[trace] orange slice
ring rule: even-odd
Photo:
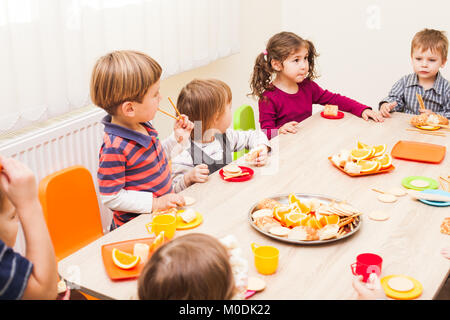
[[[375,154],[374,152],[373,156],[376,157],[383,155],[386,152],[387,146],[386,144],[382,144],[382,145],[375,146],[373,147],[375,150]]]
[[[300,202],[299,206],[302,213],[307,214],[311,212],[311,208],[305,204],[301,203]]]
[[[300,224],[301,220],[308,216],[305,214],[292,212],[287,214],[284,217],[284,219],[286,227],[293,227],[300,226]]]
[[[301,202],[300,201],[296,196],[294,193],[290,193],[292,194],[289,194],[288,198],[289,204],[293,204],[297,202]]]
[[[150,247],[150,252],[154,252],[155,251],[161,246],[164,244],[164,239],[165,241],[164,235],[164,231],[161,231],[158,235],[153,242]]]
[[[303,213],[308,214],[311,210],[311,208],[305,204],[300,201],[301,200],[297,198],[294,193],[291,193],[288,198],[289,203],[298,205],[298,207],[301,213]]]
[[[291,210],[289,206],[278,206],[274,208],[273,214],[274,218],[280,222],[284,222],[284,215],[285,215],[291,211]]]
[[[122,269],[130,269],[134,267],[138,264],[140,260],[140,256],[135,256],[131,254],[121,251],[115,248],[113,248],[112,253],[112,257],[114,264],[118,267]]]
[[[372,155],[373,151],[372,149],[354,149],[351,151],[351,155],[352,159],[357,160],[362,160],[367,159]]]
[[[377,161],[367,160],[360,160],[356,163],[360,166],[361,166],[361,172],[370,172],[379,170],[381,168],[381,164]]]
[[[307,226],[308,221],[313,217],[308,215],[304,218],[302,220],[301,218],[300,225],[303,226]]]
[[[369,145],[363,143],[359,141],[357,143],[357,148],[360,149],[366,149],[370,148]]]
[[[324,227],[325,225],[332,224],[338,224],[340,219],[338,215],[331,215],[327,216],[322,216],[319,221],[322,226]]]
[[[384,155],[380,157],[375,158],[373,159],[377,161],[381,164],[381,168],[384,169],[390,167],[392,164],[392,156],[389,154],[384,154]]]
[[[292,212],[294,212],[301,213],[301,209],[299,203],[301,202],[296,202],[290,205],[291,211]]]
[[[307,225],[308,226],[309,226],[316,229],[321,229],[322,227],[321,223],[315,218],[317,217],[312,217],[308,220]]]

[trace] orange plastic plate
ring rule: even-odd
[[[411,141],[403,141],[401,140],[396,143],[391,152],[391,155],[396,158],[415,161],[421,162],[432,163],[440,163],[444,159],[446,151],[446,147],[445,146],[427,143]]]
[[[119,242],[103,245],[101,249],[103,261],[107,275],[113,280],[119,280],[135,278],[139,277],[140,274],[144,267],[144,263],[140,262],[136,267],[126,270],[120,268],[115,265],[112,259],[112,252],[113,248],[132,254],[133,254],[134,244],[137,243],[143,243],[151,246],[155,238],[153,237],[147,238],[137,239]],[[149,259],[151,255],[150,252]]]
[[[342,168],[338,166],[331,160],[332,158],[333,157],[328,157],[328,158],[334,167],[338,168],[341,171],[350,176],[354,177],[370,175],[377,174],[387,173],[393,171],[395,168],[396,167],[392,165],[387,168],[376,171],[359,173],[360,174],[353,173],[349,173],[347,172]]]

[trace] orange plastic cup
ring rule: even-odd
[[[150,233],[154,232],[153,233],[157,236],[162,231],[164,231],[164,236],[169,239],[173,238],[174,235],[176,230],[176,221],[177,221],[175,216],[168,214],[163,214],[165,215],[160,215],[153,217],[152,221],[150,223],[146,224],[147,230]]]
[[[279,250],[272,246],[261,246],[253,242],[251,245],[254,256],[255,266],[258,272],[264,275],[270,275],[275,273],[277,269],[278,265],[279,257]]]

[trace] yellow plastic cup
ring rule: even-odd
[[[146,224],[147,230],[150,234],[151,233],[153,232],[157,237],[161,231],[164,231],[164,236],[169,239],[173,238],[174,235],[176,230],[176,221],[177,221],[175,216],[168,214],[163,214],[165,215],[160,215],[153,217],[152,221],[150,223]]]
[[[253,242],[251,245],[254,256],[255,266],[257,270],[260,274],[266,275],[270,275],[276,272],[278,266],[279,256],[279,250],[272,246],[261,246]]]

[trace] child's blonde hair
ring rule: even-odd
[[[280,32],[269,39],[266,49],[256,57],[253,73],[251,78],[250,85],[252,91],[249,95],[261,99],[265,90],[273,90],[272,82],[272,75],[276,72],[272,67],[271,60],[276,60],[282,63],[292,54],[302,48],[306,48],[308,51],[308,55],[309,69],[306,79],[313,80],[317,77],[315,69],[315,60],[318,55],[312,42],[308,40],[306,40],[291,32]]]
[[[232,93],[230,87],[225,82],[215,79],[207,79],[203,80],[195,79],[182,88],[177,100],[177,105],[179,112],[188,116],[190,121],[195,122],[200,122],[202,126],[202,137],[206,130],[211,129],[211,126],[217,116],[224,112],[225,106],[231,103],[232,99]],[[194,137],[194,131],[197,132],[197,128],[191,132],[191,137]]]
[[[411,56],[414,50],[420,48],[423,52],[429,49],[433,52],[438,52],[441,56],[443,62],[447,61],[448,49],[448,39],[444,31],[440,31],[432,29],[424,29],[417,33],[416,33],[411,43]]]
[[[160,78],[162,73],[162,68],[156,61],[147,55],[141,52],[124,50],[111,52],[98,59],[93,69],[90,86],[90,92],[91,98],[94,104],[102,108],[111,115],[115,115],[117,107],[124,102],[131,101],[141,103],[150,86],[157,82]]]
[[[142,300],[206,300],[218,300],[231,299],[235,292],[235,284],[227,250],[218,240],[208,234],[193,233],[178,237],[160,247],[152,256],[145,266],[138,281],[138,297]]]

